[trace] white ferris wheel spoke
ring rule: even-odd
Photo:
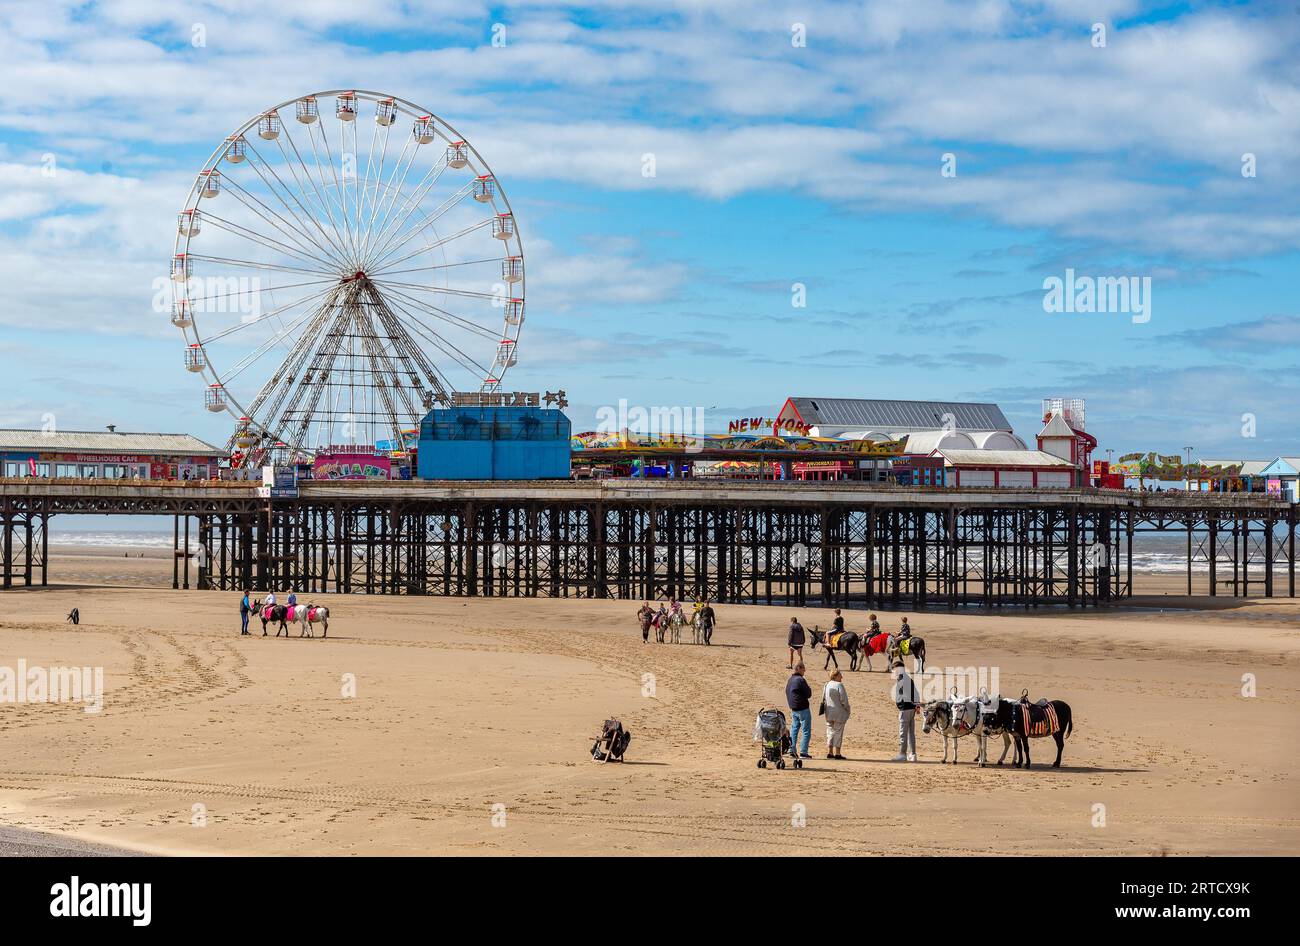
[[[287,337],[313,315],[313,310],[308,310],[296,318],[260,344],[251,352],[236,362],[229,372],[223,374],[223,380],[226,384],[237,379],[241,374]]]
[[[435,222],[460,203],[472,192],[473,182],[469,181],[445,200],[418,224],[408,231],[402,231],[405,224],[418,208],[421,197],[417,197],[405,214],[391,229],[388,236],[376,251],[372,253],[367,262],[373,269],[380,269],[387,254],[398,251],[409,242],[411,238],[421,230]],[[437,183],[436,176],[429,184],[430,189]]]
[[[449,324],[473,333],[487,339],[495,340],[499,339],[499,334],[474,322],[395,289],[389,288],[390,295],[403,300],[409,305],[416,307],[423,312]]]
[[[309,263],[315,262],[316,258],[302,250],[292,247],[273,238],[254,230],[241,226],[214,214],[210,211],[203,211],[202,220],[205,225],[210,223],[237,236],[251,240],[269,248],[278,250],[283,253]]]
[[[264,263],[255,261],[195,254],[190,254],[192,259],[207,262],[212,262],[232,266],[302,274],[327,276],[332,275],[326,270],[295,267],[278,264]]]
[[[329,145],[328,135],[323,127],[320,130],[321,142],[326,154],[326,164],[329,168],[335,186],[340,213],[344,226],[345,245],[354,250],[351,227],[346,208],[346,192],[345,183],[340,180],[337,169],[334,164],[333,155]],[[312,126],[308,126],[308,136],[312,141],[315,152],[315,138],[311,132]],[[319,119],[315,124],[320,125],[324,119]],[[318,164],[321,159],[316,154]]]
[[[367,264],[386,247],[388,237],[400,232],[406,221],[419,206],[419,201],[435,187],[448,166],[445,151],[424,174],[411,193],[405,196],[399,214],[406,209],[406,214],[397,219],[392,217],[398,191],[394,191],[383,219],[372,242],[378,249],[367,254]],[[417,154],[413,154],[402,183],[404,188],[406,178]],[[466,194],[473,187],[471,183],[466,185]]]
[[[383,270],[384,282],[390,281],[393,276],[424,272],[434,272],[475,265],[480,265],[488,263],[499,264],[501,261],[500,257],[490,257],[479,259],[458,261],[451,263],[436,264],[399,270]],[[495,295],[491,292],[484,295]]]
[[[394,307],[401,309],[409,320],[413,329],[455,360],[464,368],[472,374],[486,374],[487,369],[470,356],[422,321],[416,316],[403,308],[399,303],[394,303]]]
[[[380,125],[376,122],[372,129],[372,136],[366,159],[366,169],[363,177],[360,197],[358,207],[358,232],[365,233],[360,224],[364,214],[366,198],[370,188],[370,174],[374,163],[375,151]],[[385,134],[383,148],[384,156],[386,151],[390,126],[385,126]],[[364,243],[360,249],[363,256]],[[375,186],[378,187],[378,179]],[[372,198],[371,202],[372,206],[374,202]]]
[[[308,125],[307,136],[312,148],[312,152],[317,174],[313,175],[309,167],[303,158],[291,134],[288,130],[288,125],[284,125],[283,138],[287,140],[294,153],[295,158],[306,179],[311,182],[312,190],[325,213],[334,235],[333,242],[342,251],[346,244],[334,215],[329,198],[329,187],[324,178],[324,172],[320,162],[314,139]],[[278,138],[277,143],[285,160],[286,165],[292,169],[293,165]],[[333,206],[340,206],[336,199]]]
[[[375,280],[378,284],[383,286],[398,287],[411,290],[466,298],[492,300],[497,298],[496,294],[489,292],[482,292],[470,290],[463,290],[416,283],[400,282],[386,278],[381,281]]]
[[[376,176],[374,194],[371,204],[371,212],[365,230],[365,237],[361,250],[361,256],[364,261],[369,254],[370,244],[375,231],[375,223],[379,206],[384,202],[380,192],[387,152],[389,138],[386,133],[378,172]],[[401,152],[399,154],[388,182],[384,187],[385,191],[391,188],[394,180],[402,164],[402,160],[412,146],[413,138],[407,136]],[[413,157],[415,152],[413,148]]]
[[[268,193],[275,198],[284,209],[284,215],[259,201],[267,211],[273,213],[303,239],[312,244],[318,252],[333,256],[333,248],[328,235],[321,231],[324,244],[312,235],[311,228],[285,199],[280,190],[275,187],[259,165],[264,163],[260,155],[253,146],[248,146],[247,164],[261,180]],[[298,203],[296,198],[268,165],[267,170],[273,175],[291,199]],[[312,225],[319,229],[319,225],[314,215],[310,214],[299,204]],[[253,199],[257,199],[250,191],[235,182],[238,189]]]
[[[480,364],[452,343],[413,316],[411,318],[415,326],[416,331],[471,373],[485,376],[488,372],[487,368]]]
[[[397,258],[384,261],[374,267],[374,273],[379,274],[385,274],[386,267],[394,266],[420,255],[447,245],[475,231],[491,226],[494,218],[489,217],[448,236],[435,241]],[[400,246],[389,252],[395,252]]]
[[[310,255],[318,255],[333,260],[327,250],[298,227],[289,221],[235,181],[227,180],[227,190],[235,199],[304,249]]]
[[[301,212],[320,235],[324,243],[317,242],[314,237],[310,237],[315,245],[339,263],[343,262],[342,253],[344,248],[335,242],[335,238],[330,236],[320,224],[318,217],[303,204],[278,174],[273,166],[266,162],[256,148],[250,145],[249,153],[257,157],[257,162],[263,165]],[[290,216],[305,235],[310,236],[310,229],[279,192],[272,186],[250,156],[248,162],[267,185],[268,190],[275,195]]]
[[[245,295],[275,290],[283,290],[311,285],[320,285],[324,284],[331,288],[338,284],[336,279],[326,278],[272,287],[262,287],[258,286],[214,295],[207,295],[199,297],[187,298],[190,304],[228,299]]]
[[[323,288],[300,297],[292,302],[281,305],[253,319],[241,319],[230,327],[206,337],[204,344],[212,344],[230,337],[242,330],[251,326],[260,325],[268,320],[304,303],[318,299],[333,289],[336,283],[332,281]],[[289,287],[272,287],[273,289],[282,290]]]

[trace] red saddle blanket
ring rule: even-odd
[[[1031,737],[1051,735],[1062,730],[1054,707],[1049,703],[1043,706],[1021,703],[1024,734]]]

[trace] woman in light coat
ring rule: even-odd
[[[843,684],[841,672],[837,669],[832,674],[824,689],[823,696],[825,707],[827,750],[827,759],[844,759],[841,751],[845,725],[850,717],[850,706],[846,689]]]

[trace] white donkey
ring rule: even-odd
[[[294,619],[301,622],[302,632],[308,637],[314,637],[313,625],[322,624],[322,637],[328,637],[329,609],[325,606],[308,605],[298,607],[294,615]]]
[[[975,761],[982,767],[987,764],[987,742],[990,735],[1001,734],[1004,742],[1002,755],[997,764],[1002,765],[1011,744],[1010,735],[998,726],[996,721],[997,699],[992,700],[983,692],[980,697],[960,699],[954,691],[952,698],[933,701],[924,706],[923,732],[928,733],[933,729],[939,730],[944,740],[944,764],[948,761],[948,740],[953,742],[953,764],[958,762],[958,738],[972,734],[976,736],[978,749]]]

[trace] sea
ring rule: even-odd
[[[59,530],[52,519],[50,529],[50,545],[77,547],[92,547],[112,549],[172,549],[174,538],[171,530]],[[1135,571],[1150,574],[1168,573],[1186,574],[1186,534],[1172,533],[1165,534],[1137,533],[1134,538],[1133,566]],[[1193,573],[1209,572],[1203,550],[1198,556],[1201,560],[1193,563]],[[1262,558],[1262,552],[1252,551],[1252,558]],[[191,545],[195,544],[198,537],[191,531]],[[1125,565],[1122,558],[1119,564],[1122,569]]]
[[[52,522],[50,527],[49,542],[51,546],[88,547],[116,549],[150,549],[155,548],[172,549],[174,540],[172,531],[117,531],[107,530],[85,531],[61,531],[56,529]],[[196,539],[191,533],[191,545]]]

